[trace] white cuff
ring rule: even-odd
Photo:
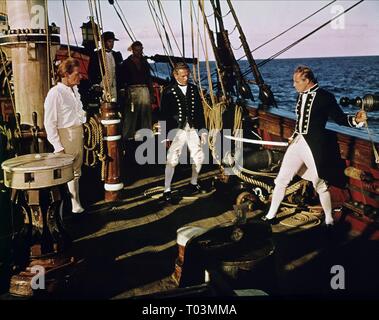
[[[364,122],[357,123],[356,121],[356,117],[354,115],[352,118],[352,123],[356,128],[360,128],[363,127],[364,123]]]
[[[64,147],[61,145],[54,145],[54,153],[56,153],[60,152],[64,150]]]

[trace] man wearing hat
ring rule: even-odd
[[[105,70],[107,71],[110,93],[112,102],[118,102],[119,96],[119,91],[121,83],[120,78],[120,67],[123,60],[121,52],[115,51],[113,49],[115,41],[119,41],[115,36],[113,32],[107,31],[102,34],[102,42],[104,46],[105,50],[105,58],[106,62],[104,65],[102,53],[99,51],[95,52],[90,59],[88,75],[90,80],[91,86],[99,84],[104,88],[104,79],[102,79],[102,74],[105,75]],[[102,72],[99,66],[99,61],[101,61]]]

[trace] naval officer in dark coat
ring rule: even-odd
[[[299,93],[296,106],[296,122],[295,131],[290,140],[290,145],[287,150],[283,159],[282,165],[275,181],[275,188],[273,192],[271,204],[269,211],[263,220],[273,220],[285,195],[286,188],[294,176],[298,174],[307,180],[312,181],[313,185],[319,196],[320,200],[325,216],[325,221],[326,225],[333,225],[332,208],[330,193],[328,189],[327,179],[328,159],[331,155],[326,153],[327,137],[325,125],[330,117],[339,125],[354,127],[361,127],[367,119],[366,113],[362,110],[353,115],[346,115],[338,105],[333,94],[319,87],[316,79],[311,69],[305,66],[299,66],[295,71],[293,77],[294,86],[298,93]]]
[[[95,51],[90,58],[88,69],[88,73],[89,81],[91,86],[96,85],[101,85],[103,88],[105,79],[102,78],[105,74],[106,69],[109,83],[110,97],[112,102],[119,102],[120,96],[120,92],[122,81],[122,76],[120,70],[121,64],[123,60],[121,52],[113,50],[115,41],[119,41],[115,36],[113,32],[107,31],[102,34],[102,39],[104,44],[105,52],[105,56],[106,64],[104,61],[101,51]]]
[[[193,163],[192,166],[192,176],[190,184],[191,190],[195,193],[203,193],[205,192],[198,183],[197,179],[204,159],[204,153],[201,145],[206,143],[207,135],[204,131],[205,127],[205,121],[201,99],[197,87],[189,82],[190,71],[188,66],[184,63],[177,63],[174,68],[173,73],[175,80],[172,84],[165,89],[162,95],[160,110],[160,114],[162,119],[166,120],[167,131],[176,129],[176,133],[168,150],[165,173],[164,199],[171,202],[171,183],[174,173],[175,166],[178,164],[180,155],[185,144],[189,145],[188,146]]]

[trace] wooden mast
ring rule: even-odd
[[[240,24],[237,16],[230,0],[227,0],[228,5],[231,13],[235,21],[237,29],[238,29],[240,36],[241,43],[249,63],[257,84],[260,90],[259,96],[262,102],[266,105],[272,105],[276,107],[276,102],[272,92],[267,84],[265,84],[257,65],[253,57],[249,46],[244,33]]]
[[[224,68],[223,67],[222,61],[219,54],[215,39],[213,32],[210,28],[207,18],[204,12],[204,8],[201,0],[198,0],[198,4],[202,12],[204,21],[208,34],[212,47],[213,52],[219,68],[221,77],[220,76],[220,81],[222,84],[223,88],[227,88],[227,85],[223,76],[225,72]],[[228,92],[225,92],[226,95],[228,95]]]
[[[217,20],[220,30],[220,32],[224,46],[227,51],[229,58],[231,62],[235,79],[236,80],[237,90],[241,97],[245,99],[250,99],[253,101],[254,99],[250,88],[243,76],[239,65],[236,59],[229,39],[228,32],[224,26],[220,2],[218,0],[216,5],[214,0],[211,0],[210,2],[213,8],[216,20]]]
[[[46,151],[46,143],[39,139],[46,136],[43,129],[44,101],[50,86],[51,77],[50,72],[50,51],[54,54],[60,42],[59,33],[59,28],[52,29],[48,30],[46,24],[46,13],[45,0],[21,0],[17,1],[7,0],[6,4],[9,26],[9,30],[0,36],[0,46],[10,52],[12,63],[13,80],[14,90],[14,106],[16,115],[19,119],[19,123],[21,128],[20,137],[24,139],[32,139],[32,149],[29,143],[21,142],[22,148],[21,153],[40,152]],[[50,35],[48,40],[47,34]]]
[[[101,123],[104,129],[104,140],[106,147],[106,163],[104,184],[105,198],[107,202],[119,200],[124,186],[121,177],[121,141],[122,137],[121,132],[121,120],[119,115],[117,103],[112,98],[110,93],[108,67],[106,58],[104,41],[99,31],[103,32],[101,18],[97,17],[97,22],[100,30],[97,30],[94,20],[93,11],[96,10],[96,4],[94,1],[94,7],[90,4],[91,19],[97,53],[96,55],[100,55],[99,60],[99,66],[102,78],[103,87],[103,98],[101,102],[100,109]],[[97,46],[100,41],[101,47]]]
[[[43,107],[45,98],[49,89],[48,84],[48,65],[46,42],[45,9],[45,0],[20,0],[16,1],[8,0],[6,1],[10,31],[0,44],[8,45],[11,49],[15,102],[16,110],[20,115],[22,124],[33,126],[33,112],[37,112],[37,125],[43,129]],[[52,42],[53,46],[59,44],[59,37],[55,36]]]

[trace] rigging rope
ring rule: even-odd
[[[191,42],[192,57],[194,60],[195,56],[195,51],[194,34],[193,17],[192,6],[191,8],[192,0],[190,0],[190,8],[189,6],[190,12],[190,18]],[[197,65],[193,64],[193,77],[195,82],[197,81],[197,77],[196,66]]]
[[[334,0],[332,1],[316,11],[311,14],[295,24],[290,27],[277,35],[269,40],[260,45],[252,50],[251,53],[252,53],[264,46],[283,35],[286,33],[299,25],[312,17],[326,8],[338,0]],[[238,59],[238,61],[247,56],[245,55]]]
[[[172,55],[174,55],[174,51],[173,51],[169,35],[166,29],[166,28],[163,16],[162,9],[158,1],[158,7],[161,17],[160,15],[160,20],[157,21],[161,21],[162,28],[163,28],[166,39],[167,42],[170,49]]]
[[[120,14],[117,10],[115,6],[113,4],[113,7],[123,26],[128,35],[132,42],[136,41],[135,40],[135,36],[130,33],[123,20]]]
[[[161,13],[162,18],[162,22],[163,20],[164,22],[163,15],[166,21],[171,34],[173,38],[177,48],[181,56],[183,57],[183,54],[180,48],[175,36],[173,32],[170,24],[164,9],[161,1],[159,0],[157,0],[159,9]],[[165,26],[163,23],[163,27],[165,28]],[[166,31],[167,37],[168,35]]]
[[[165,27],[164,22],[162,19],[162,17],[160,18],[156,9],[153,1],[152,0],[148,0],[150,3],[151,7],[154,11],[156,18],[157,24],[158,26],[158,21],[161,26],[162,26],[163,32],[164,30],[167,46],[168,46],[169,54],[170,55],[174,56],[174,55],[169,37],[167,31]],[[160,28],[159,29],[160,31]]]
[[[102,30],[103,30],[103,26],[102,13],[101,6],[101,2],[102,1],[98,0],[99,14],[100,19],[101,23]]]
[[[62,0],[62,4],[64,13],[64,19],[65,23],[66,35],[68,47],[68,56],[71,57],[70,42],[69,34],[68,30],[67,15],[67,11],[66,13],[67,8],[66,5],[66,1],[64,0]]]
[[[207,20],[205,16],[204,5],[204,0],[199,1],[199,5],[200,3],[203,18],[204,28],[205,48],[207,54],[207,49],[205,26],[207,26],[209,39],[210,38],[211,39],[212,32],[209,27]],[[217,72],[219,79],[222,79],[220,70],[217,59],[215,59],[215,63]],[[211,74],[210,69],[207,68],[207,72],[209,84],[210,86],[213,85],[211,78]],[[225,88],[224,87],[223,81],[220,81],[223,97],[227,97]],[[216,52],[214,52],[215,57],[216,56]],[[214,105],[213,101],[212,100],[212,105]],[[213,93],[213,88],[212,90],[212,95]],[[213,45],[212,43],[212,47],[213,49]]]
[[[350,7],[326,22],[321,25],[301,38],[291,44],[278,52],[267,59],[263,61],[258,64],[258,68],[264,65],[277,57],[287,51],[307,38],[313,34],[329,24],[355,7],[364,1],[365,0],[360,0],[360,1],[356,3]],[[251,72],[250,71],[249,69],[248,71],[243,74],[245,75]]]
[[[207,18],[212,17],[210,16],[216,15],[222,18],[224,18],[230,14],[231,12],[231,10],[230,10],[224,15],[220,15],[219,12],[215,11],[212,13],[208,15],[206,15]]]
[[[213,89],[213,85],[211,77],[210,66],[209,62],[208,53],[207,37],[205,35],[204,39],[205,51],[205,59],[207,72],[208,78],[209,91],[212,104],[212,106],[214,106],[216,102],[215,101],[214,93]],[[206,17],[205,16],[204,7],[203,5],[201,9],[202,11],[203,18],[204,36],[206,33],[206,26],[205,21]],[[204,4],[204,0],[200,0],[202,1],[202,4]]]
[[[242,42],[241,45],[237,48],[236,49],[233,45],[232,47],[232,44],[230,44],[233,50],[237,51],[243,46]],[[237,59],[237,61],[238,61],[238,60]]]
[[[48,9],[47,0],[44,1],[45,7],[44,15],[45,19],[46,37],[46,51],[47,57],[46,55],[47,63],[47,86],[49,90],[51,87],[51,62],[50,43],[50,35],[49,26],[48,13]]]
[[[93,5],[91,1],[92,0],[88,0],[90,13],[90,19],[92,26],[93,33],[95,38],[95,42],[96,50],[100,55],[98,53],[99,67],[100,71],[103,81],[105,100],[107,101],[111,101],[110,88],[108,72],[107,61],[105,55],[105,51],[104,42],[101,36],[101,32],[102,28],[101,24],[99,20],[97,12],[96,13],[98,24],[98,29],[96,26],[94,20],[94,6],[96,10],[96,4],[95,0],[94,1]],[[98,42],[101,41],[101,47],[99,50]],[[103,71],[102,65],[105,67]]]
[[[266,45],[274,40],[278,38],[286,33],[299,25],[312,17],[318,13],[325,9],[332,4],[338,0],[334,0],[314,12],[305,18],[295,24],[282,32],[276,36],[262,44],[252,50],[251,53],[252,53]],[[236,60],[239,61],[247,56],[246,55],[246,54]],[[230,35],[235,31],[236,27],[236,25],[230,34],[229,32],[229,36]],[[217,72],[215,71],[211,74],[213,75]],[[245,74],[246,70],[244,73],[244,75],[249,74],[247,73]]]
[[[216,15],[222,18],[224,18],[228,16],[231,12],[231,10],[230,10],[224,15],[220,15],[220,14],[217,10],[215,13]]]
[[[165,53],[169,58],[170,63],[172,66],[174,65],[172,59],[171,61],[170,56],[173,56],[172,50],[170,53],[169,51],[166,47],[158,23],[159,18],[157,13],[151,2],[151,0],[147,0],[148,6],[157,32],[160,38],[163,49]],[[154,18],[154,14],[155,13],[155,16]],[[153,11],[154,9],[154,13],[153,13]]]
[[[132,34],[133,39],[136,39],[136,37],[134,33],[133,34],[133,30],[129,24],[123,11],[117,0],[115,0],[115,2],[118,7],[118,8],[120,11],[124,19],[126,24],[130,30],[131,36]]]
[[[232,31],[227,34],[230,36],[234,33],[237,28],[237,23],[232,30]],[[238,61],[243,58],[240,58],[236,61]]]
[[[182,42],[182,49],[183,55],[181,56],[185,57],[185,45],[184,32],[183,17],[182,4],[182,0],[180,0],[180,10],[181,22],[181,26]]]
[[[193,17],[194,16],[196,21],[198,34],[197,40],[198,46],[198,57],[200,56],[199,47],[199,39],[201,44],[203,53],[205,56],[205,49],[203,41],[203,37],[201,36],[200,27],[199,18],[198,18],[200,15],[200,9],[198,6],[198,14],[196,14],[193,2],[192,0],[191,1],[193,13]],[[199,62],[199,59],[198,60]]]
[[[65,1],[67,12],[68,22],[69,20],[71,30],[76,46],[79,47],[79,46],[75,33],[73,25],[71,18],[67,1]],[[88,73],[88,67],[83,63],[83,67],[86,73]],[[83,60],[84,56],[80,51],[79,53],[81,60]],[[81,64],[82,62],[83,61],[80,61]]]

